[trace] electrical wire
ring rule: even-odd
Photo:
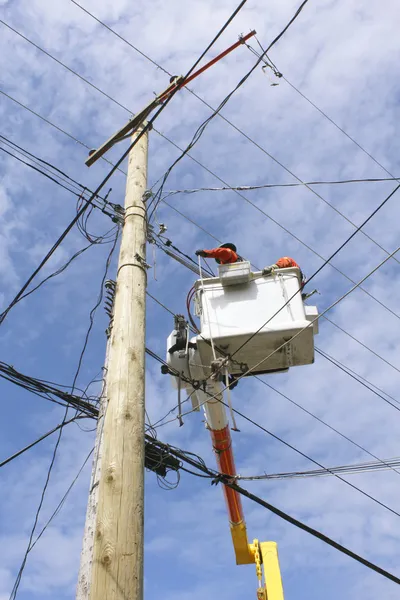
[[[80,419],[83,417],[74,417],[66,422],[58,425],[27,446],[0,462],[0,468],[3,467],[17,458],[51,435],[61,428],[71,423],[77,421],[75,420]]]
[[[315,351],[326,359],[362,385],[371,391],[391,406],[397,410],[400,410],[400,408],[391,402],[381,394],[374,390],[370,387],[372,384],[368,381],[369,385],[360,379],[346,367],[338,361],[323,351],[315,347]],[[400,404],[399,401],[389,396],[391,398],[398,404]]]
[[[3,322],[8,313],[15,304],[36,275],[44,265],[82,215],[110,178],[144,134],[148,132],[152,127],[153,123],[159,115],[167,106],[179,89],[178,85],[170,94],[153,116],[142,128],[122,156],[112,168],[82,207],[63,233],[42,261],[39,266],[30,277],[8,307],[0,316],[0,326]],[[214,37],[207,47],[195,62],[183,78],[183,82],[192,72],[229,25],[247,1],[243,0],[240,3]]]
[[[400,584],[400,579],[394,575],[371,562],[357,554],[313,528],[310,527],[257,496],[233,482],[229,476],[222,474],[217,474],[213,481],[214,483],[220,482],[256,503],[262,506],[277,516],[317,538],[332,547],[395,583]],[[215,471],[206,466],[203,461],[199,462],[177,449],[161,442],[157,440],[152,442],[171,454],[207,475],[215,475]]]
[[[339,473],[343,475],[347,475],[360,474],[385,471],[391,469],[398,473],[395,467],[400,467],[400,458],[388,459],[384,461],[368,462],[346,465],[342,465],[335,467],[331,467],[328,469],[318,469],[306,471],[299,471],[269,474],[265,473],[261,475],[249,476],[238,475],[234,477],[237,481],[243,481],[274,480],[289,479],[299,479],[313,477],[320,477],[329,476],[335,473]]]
[[[19,570],[13,587],[10,596],[9,600],[15,600],[26,564],[29,553],[32,547],[33,537],[35,533],[39,517],[49,483],[52,471],[63,432],[63,428],[67,422],[68,406],[66,407],[63,418],[50,462],[47,473],[46,478],[41,494],[40,500],[36,512],[27,547]]]
[[[255,377],[262,383],[299,408],[303,411],[356,447],[377,460],[381,463],[383,468],[388,468],[393,470],[396,474],[400,474],[400,472],[361,445],[356,442],[312,413],[280,391],[258,377]],[[322,469],[330,473],[331,471],[307,455],[306,455],[271,432],[260,426],[263,431],[269,434],[279,441],[286,445],[314,463]],[[152,425],[153,430],[176,420],[176,418],[166,422],[162,423],[169,415],[177,409],[176,405],[161,419]],[[146,352],[151,356],[163,364],[167,365],[166,362],[153,352],[146,348]],[[372,499],[392,512],[392,509],[370,496],[362,490],[357,488],[358,491]],[[233,409],[233,411],[246,420],[253,424],[257,424],[245,415],[237,410]],[[212,399],[214,396],[205,389],[205,393]],[[182,414],[181,417],[193,412],[193,409]],[[220,401],[224,406],[229,408],[229,405],[220,399]],[[354,487],[354,485],[339,477],[346,483]],[[190,396],[180,403],[188,402]],[[174,369],[169,368],[172,374],[174,374]],[[209,400],[206,400],[203,404]]]
[[[179,194],[193,194],[206,191],[207,192],[234,191],[253,191],[272,188],[299,187],[303,187],[307,185],[332,185],[358,183],[365,183],[390,182],[399,181],[400,177],[390,177],[386,178],[368,178],[322,181],[313,181],[297,183],[275,183],[271,184],[249,185],[217,187],[206,187],[165,191],[166,196],[162,199]]]
[[[49,53],[3,21],[0,20],[3,24],[32,45],[54,60],[59,64],[78,77],[97,91],[127,111],[132,115],[131,111],[106,93]],[[286,184],[289,185],[302,185],[308,187],[309,190],[339,214],[353,226],[358,227],[333,205],[326,200],[309,187],[309,183],[304,182],[271,155],[245,134],[232,123],[220,115],[226,121],[238,131],[269,156],[283,168],[300,182],[299,184]],[[138,52],[144,56],[154,64],[157,64],[109,27],[80,5],[75,2],[75,4],[113,33],[119,37]],[[381,249],[388,254],[388,251],[365,232],[360,232]],[[348,136],[359,147],[390,175],[390,173],[352,138]],[[262,58],[250,45],[246,44],[248,48],[252,50],[259,58]],[[192,91],[188,90],[192,93],[205,104],[209,106],[205,101]],[[233,188],[229,187],[224,189],[232,189],[236,191],[242,188]],[[264,51],[259,41],[257,40],[264,54],[269,51]],[[158,65],[157,66],[167,73],[167,71]],[[394,257],[397,262],[399,261]]]
[[[40,397],[65,407],[72,406],[88,417],[97,418],[98,409],[82,397],[75,395],[72,387],[70,392],[66,392],[61,390],[56,387],[57,384],[50,384],[43,381],[23,374],[19,372],[12,366],[0,360],[0,377]]]
[[[1,143],[5,144],[15,152],[27,160],[30,160],[37,167],[35,170],[47,177],[46,171],[51,174],[50,179],[57,183],[61,182],[71,187],[62,186],[69,191],[79,196],[83,193],[93,193],[90,189],[74,179],[58,167],[19,145],[4,135],[0,134],[0,139]],[[106,197],[98,196],[92,201],[95,202],[103,203],[98,206],[103,209],[107,206],[114,209],[118,206],[108,201]],[[21,161],[26,165],[30,167],[35,168],[32,164]],[[15,159],[20,160],[17,156],[12,155]]]
[[[37,112],[30,108],[26,105],[10,95],[3,90],[0,89],[0,94],[1,94],[20,106],[22,108],[26,110],[61,133],[65,135],[73,141],[91,152],[92,148],[68,132],[41,115]],[[114,167],[116,165],[104,157],[100,158]],[[120,172],[126,176],[128,174],[120,168],[116,166],[116,170]]]
[[[15,582],[10,596],[10,600],[15,600],[29,553],[32,549],[33,545],[33,538],[37,525],[44,499],[49,483],[57,452],[61,439],[63,428],[66,422],[69,406],[67,405],[54,449],[52,457],[38,507],[36,513],[28,544]],[[78,364],[74,377],[72,385],[72,391],[74,391],[79,374],[91,331],[93,326],[95,313],[102,300],[104,284],[115,248],[117,243],[119,231],[115,233],[115,239],[111,249],[107,257],[105,269],[101,284],[101,289],[96,303],[90,312],[89,319],[90,323],[85,337],[83,347],[79,357]],[[35,542],[36,543],[48,525],[46,525],[39,535]],[[59,508],[57,508],[50,520],[57,514]],[[78,417],[78,409],[75,416]],[[90,453],[86,460],[89,460]]]

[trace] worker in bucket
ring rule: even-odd
[[[235,245],[231,243],[223,243],[220,247],[209,250],[202,249],[196,250],[195,254],[204,258],[214,258],[218,264],[229,264],[244,260],[237,253],[237,249]]]
[[[306,278],[302,271],[300,267],[295,260],[289,257],[285,256],[286,257],[282,257],[272,265],[268,266],[263,269],[262,274],[265,276],[272,274],[276,269],[290,268],[291,267],[298,268],[300,272],[301,281],[302,281],[301,287],[305,285]]]

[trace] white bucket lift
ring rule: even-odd
[[[314,334],[318,333],[318,308],[304,305],[301,290],[300,272],[298,268],[279,269],[264,277],[261,272],[251,273],[250,263],[243,261],[219,267],[219,277],[196,280],[194,288],[196,313],[200,318],[199,334],[190,339],[188,323],[183,315],[175,315],[175,328],[167,340],[167,366],[163,365],[162,372],[171,374],[173,383],[178,389],[178,420],[183,425],[182,416],[191,409],[182,411],[181,390],[187,391],[194,411],[204,407],[207,428],[210,432],[219,472],[234,479],[237,474],[235,464],[230,429],[238,431],[230,396],[230,391],[238,377],[260,373],[270,373],[286,371],[293,366],[311,364],[314,360]],[[283,591],[276,546],[275,542],[249,544],[240,495],[228,486],[223,485],[237,565],[255,563],[259,585],[256,597],[283,600]],[[266,583],[265,590],[261,585],[261,562],[259,548],[262,554]],[[188,305],[190,309],[191,290],[188,297]],[[228,419],[227,407],[231,413]]]
[[[207,379],[211,373],[210,366],[213,359],[212,339],[217,357],[233,356],[233,360],[229,361],[229,373],[238,377],[250,369],[250,374],[257,374],[286,371],[291,367],[314,363],[314,335],[318,333],[317,307],[304,305],[300,289],[301,284],[299,268],[276,269],[271,275],[263,276],[261,272],[251,272],[250,263],[243,261],[227,265],[219,265],[219,277],[197,280],[195,284],[195,312],[200,318],[200,334],[190,339],[190,346],[183,351],[169,352],[176,342],[176,329],[168,338],[167,361],[172,370],[178,370],[185,379],[200,381]],[[189,386],[182,381],[182,386],[189,390]]]

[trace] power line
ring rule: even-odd
[[[209,476],[214,476],[214,483],[220,482],[267,509],[284,520],[310,534],[339,551],[343,553],[372,570],[380,574],[394,582],[400,585],[400,579],[394,575],[357,554],[313,528],[292,517],[269,503],[233,482],[229,476],[217,473],[205,465],[204,461],[197,461],[180,450],[156,440],[152,442],[160,447],[167,450],[174,456],[189,464],[203,473]]]
[[[391,402],[385,397],[374,390],[360,379],[357,378],[348,368],[343,365],[338,361],[324,352],[317,348],[315,348],[315,351],[344,372],[351,377],[357,381],[362,385],[371,391],[379,397],[397,410],[400,410],[400,408]],[[399,405],[399,401],[395,400]]]
[[[52,429],[33,442],[4,460],[0,462],[0,468],[3,467],[17,458],[30,449],[57,431],[61,428],[83,417],[74,417],[68,421],[63,422]]]
[[[384,461],[366,462],[347,465],[342,465],[325,469],[317,469],[305,471],[300,471],[277,473],[257,475],[253,476],[243,476],[239,475],[235,476],[235,480],[240,481],[277,480],[286,479],[299,479],[313,477],[320,477],[329,476],[333,473],[340,473],[344,475],[350,475],[384,471],[391,469],[398,473],[394,467],[400,467],[400,458],[395,458]]]
[[[39,504],[36,513],[28,544],[15,582],[10,596],[10,600],[15,600],[25,566],[28,556],[34,545],[42,535],[47,525],[41,532],[34,543],[32,542],[45,496],[49,483],[57,452],[61,439],[63,428],[66,422],[69,406],[67,405],[54,449],[52,459],[50,463],[45,483],[42,492]],[[91,331],[93,326],[95,313],[102,300],[104,284],[108,271],[113,253],[115,249],[118,238],[118,232],[117,230],[113,245],[107,257],[99,295],[95,305],[90,312],[89,319],[89,326],[85,336],[83,347],[80,354],[77,367],[72,384],[72,391],[74,391],[79,374]],[[50,521],[59,509],[58,507],[50,519]],[[78,409],[75,416],[78,417]],[[67,492],[68,493],[72,486],[71,485]],[[89,459],[90,453],[85,462]]]
[[[24,558],[17,576],[17,578],[10,596],[10,600],[15,600],[19,586],[25,566],[28,556],[47,528],[51,522],[59,512],[64,504],[67,497],[72,489],[93,452],[93,448],[86,458],[80,469],[53,513],[47,522],[38,535],[34,542],[32,542],[35,527],[32,531],[32,533]]]
[[[61,500],[44,526],[31,546],[29,551],[31,551],[37,543],[54,518],[58,515],[68,496],[74,486],[87,463],[93,453],[94,449],[93,447],[87,456],[84,461],[76,475],[69,486]]]
[[[395,178],[385,166],[381,163],[357,141],[341,127],[326,113],[321,109],[302,92],[282,74],[282,79],[291,87],[311,105],[319,112],[332,124],[342,133],[364,153],[371,159],[383,170],[389,175],[395,179],[399,181],[399,178]]]
[[[40,397],[65,407],[71,406],[77,409],[88,417],[96,417],[98,412],[97,408],[81,397],[75,395],[72,387],[70,392],[66,392],[61,390],[56,387],[57,384],[50,384],[38,379],[24,375],[18,371],[12,366],[0,360],[0,377]]]
[[[22,107],[31,112],[52,126],[61,131],[82,145],[89,149],[90,147],[84,144],[69,134],[40,115],[7,94],[1,92],[13,101],[17,103]],[[164,201],[164,203],[187,220],[215,239],[218,239],[203,228],[189,218],[171,205],[168,202]],[[328,319],[331,323],[343,331],[347,335],[362,345],[367,349],[383,360],[389,365],[395,368],[393,365],[384,359],[367,346],[358,340],[343,329],[341,328],[332,321]],[[362,288],[362,290],[384,307],[387,309],[389,308],[379,301],[371,294]],[[198,161],[192,157],[188,154],[189,157],[216,177],[218,177]],[[183,150],[165,136],[159,132],[158,133],[168,141],[174,144],[178,149]],[[351,281],[353,281],[340,271],[341,270],[335,269],[344,276]],[[396,316],[398,316],[393,311],[389,311]],[[269,214],[263,213],[264,214],[269,218]],[[248,200],[245,198],[246,202]],[[256,208],[260,210],[257,206]],[[222,115],[220,115],[223,119]]]
[[[63,418],[53,452],[42,491],[39,503],[36,512],[27,547],[10,596],[10,600],[15,600],[22,577],[23,572],[26,564],[29,552],[30,552],[33,538],[37,525],[44,499],[49,483],[52,470],[54,465],[64,426],[65,425],[68,411],[68,407],[67,405]]]
[[[88,207],[123,161],[141,138],[148,130],[152,128],[152,124],[159,115],[167,106],[179,89],[177,86],[165,100],[155,114],[141,130],[129,146],[122,156],[112,168],[89,198],[84,204],[77,214],[43,260],[5,311],[0,316],[0,325],[2,324],[6,316],[13,306],[17,303],[19,298],[28,286],[32,280],[44,265]],[[183,81],[189,76],[209,50],[215,43],[248,0],[242,0],[240,3],[214,37],[207,47],[185,75]]]
[[[7,93],[0,89],[0,94],[6,97],[10,100],[17,104],[22,108],[26,110],[61,133],[65,135],[73,141],[78,144],[90,151],[92,148],[81,141],[77,138],[49,120],[30,108]],[[110,162],[107,158],[101,157],[104,161],[113,166],[114,166],[114,163]],[[126,176],[126,172],[118,167],[115,169],[122,173]]]
[[[254,191],[262,189],[293,187],[303,187],[309,185],[335,185],[342,184],[388,182],[399,181],[400,178],[392,177],[387,178],[368,178],[321,181],[312,181],[301,183],[275,183],[271,184],[249,185],[217,187],[206,187],[186,189],[166,191],[163,200],[168,197],[179,194],[192,194],[207,191],[215,192],[224,191]]]
[[[34,154],[3,135],[0,134],[0,141],[24,158],[31,161],[33,165],[22,160],[13,154],[9,153],[8,154],[25,165],[30,167],[62,187],[76,196],[81,197],[87,194],[93,194],[92,190],[74,179],[69,175],[53,164]],[[108,193],[106,197],[98,196],[93,200],[93,204],[100,203],[96,207],[109,216],[113,216],[105,210],[107,208],[117,213],[123,210],[121,206],[112,202],[107,199]],[[61,184],[68,184],[68,187]],[[48,172],[51,176],[49,178]]]

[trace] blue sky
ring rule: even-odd
[[[354,0],[336,0],[309,4],[270,55],[287,80],[297,87],[375,158],[382,168],[287,84],[258,68],[221,113],[259,146],[216,116],[190,155],[231,186],[295,182],[266,152],[304,181],[372,177],[400,176],[398,124],[399,112],[397,2],[373,0],[362,6]],[[68,0],[53,3],[46,0],[0,0],[0,18],[126,107],[122,109],[0,23],[1,90],[89,147],[96,147],[169,83],[168,76]],[[222,492],[202,480],[183,475],[176,491],[161,491],[152,474],[146,474],[146,598],[162,594],[168,600],[211,597],[238,599],[255,592],[257,583],[253,566],[235,566]],[[353,232],[355,227],[309,190],[298,187],[243,192],[244,196],[291,233],[286,232],[232,191],[172,195],[168,202],[218,239],[236,242],[242,254],[261,267],[284,255],[293,256],[309,276]],[[71,385],[92,309],[96,301],[109,246],[96,246],[84,253],[69,269],[13,309],[2,326],[1,359],[27,374]],[[314,479],[246,483],[248,489],[398,575],[398,517],[333,477]],[[1,152],[0,159],[0,243],[1,305],[5,307],[75,214],[74,197]],[[359,289],[326,315],[359,342],[327,321],[321,321],[317,345],[397,399],[399,385],[399,320],[375,299],[397,314],[399,302],[398,261],[390,260],[363,285],[372,298]],[[237,5],[229,0],[212,1],[132,2],[125,0],[83,0],[81,4],[171,73],[185,73]],[[250,503],[244,502],[250,537],[278,541],[286,600],[397,598],[396,586]],[[317,355],[314,365],[290,370],[286,375],[265,377],[268,383],[382,459],[397,456],[400,425],[398,412]],[[18,596],[22,600],[74,598],[90,473],[88,464],[63,509],[29,557]],[[0,471],[0,600],[8,598],[26,546],[55,441],[52,437]],[[235,407],[327,467],[371,458],[260,382],[243,380],[232,394]],[[90,188],[103,178],[110,166],[100,161],[89,170],[84,164],[88,149],[9,99],[0,94],[1,134],[59,167]],[[2,380],[0,458],[8,456],[60,422],[64,411]],[[183,90],[160,116],[149,140],[149,188],[180,154],[160,133],[183,149],[211,109]],[[234,441],[238,472],[252,474],[313,468],[313,464],[241,419]],[[277,35],[295,12],[298,2],[288,0],[272,3],[250,0],[210,53],[212,57],[254,27],[264,47]],[[94,436],[71,425],[64,432],[40,523],[51,514],[93,445]],[[315,191],[358,226],[395,186],[391,182],[314,187]],[[194,82],[191,89],[215,108],[256,61],[250,51],[242,47]],[[194,280],[190,272],[157,251],[155,280],[149,270],[149,291],[175,312],[183,312],[186,295]],[[333,261],[333,265],[356,282],[385,258],[385,253],[360,232]],[[181,429],[175,422],[158,429],[159,438],[201,455],[213,467],[214,460],[201,416],[189,415]],[[168,226],[169,239],[186,253],[215,244],[212,238],[165,205],[160,205],[157,218]],[[176,404],[175,393],[153,359],[147,358],[147,411],[154,422]],[[390,253],[398,246],[399,203],[396,194],[364,230]],[[107,317],[100,306],[78,383],[82,388],[98,375],[104,360]],[[187,156],[173,169],[164,190],[222,186],[221,181]],[[396,510],[400,480],[396,472],[349,476],[350,481]],[[173,319],[149,298],[147,310],[147,345],[162,356]],[[350,288],[353,284],[328,264],[315,280],[320,312]],[[86,243],[78,231],[71,232],[42,274],[49,274]],[[123,203],[124,174],[117,173],[110,182],[112,202]],[[90,227],[99,234],[110,228],[110,220],[95,213]],[[110,160],[120,156],[122,145],[110,151]]]

